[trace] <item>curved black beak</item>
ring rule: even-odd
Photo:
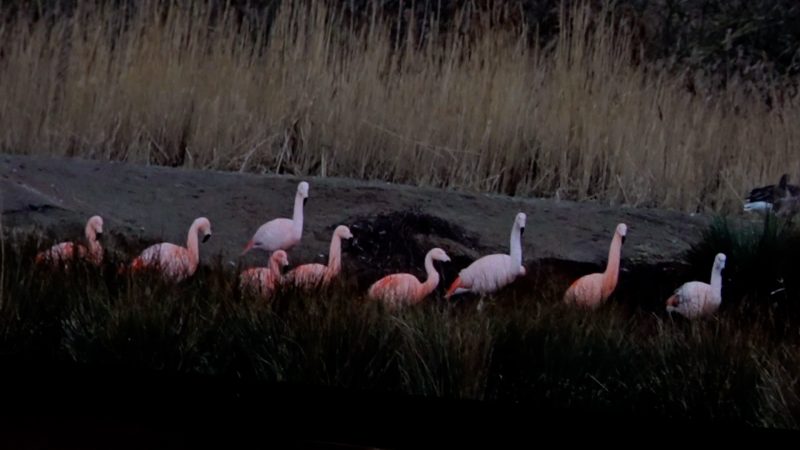
[[[96,232],[95,235],[96,239],[98,239],[102,238],[103,234],[103,232]]]
[[[524,235],[525,229],[524,225],[523,227],[520,228],[520,234],[521,236]]]
[[[621,240],[622,242],[622,244],[624,244],[626,239],[626,236],[622,236]]]
[[[308,197],[307,197],[303,199],[303,205],[305,206],[308,200]]]
[[[207,242],[208,240],[211,236],[211,234],[209,233],[207,234],[205,234],[202,240],[203,243]]]
[[[281,274],[284,275],[290,271],[290,267],[287,263],[286,265],[281,265],[280,271],[281,269]]]

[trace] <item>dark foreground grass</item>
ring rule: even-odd
[[[470,298],[447,303],[437,294],[423,304],[392,314],[365,300],[363,294],[344,284],[312,295],[284,289],[271,304],[242,295],[237,289],[235,272],[224,268],[220,258],[200,268],[193,278],[175,286],[150,275],[119,275],[112,257],[100,270],[76,262],[68,273],[35,268],[31,262],[39,244],[33,237],[4,243],[0,305],[0,359],[17,365],[96,368],[109,367],[130,374],[153,374],[187,380],[204,377],[226,383],[273,383],[342,389],[355,395],[397,395],[516,404],[532,410],[585,412],[603,417],[634,416],[657,423],[662,420],[762,427],[798,428],[800,413],[800,359],[798,331],[775,334],[770,329],[786,322],[765,311],[748,309],[743,302],[713,318],[693,323],[612,302],[597,312],[586,313],[565,308],[547,277],[534,277],[526,291],[509,290],[493,299],[481,313]],[[204,391],[193,392],[194,401],[203,401]]]

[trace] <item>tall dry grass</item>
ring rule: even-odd
[[[24,14],[4,17],[0,38],[0,149],[5,152],[65,155],[231,170],[353,177],[529,196],[543,196],[695,211],[738,212],[743,194],[754,184],[773,181],[784,171],[799,173],[800,107],[794,99],[771,108],[735,80],[715,95],[693,94],[686,89],[684,75],[633,62],[630,36],[614,32],[600,14],[579,6],[562,9],[560,33],[553,42],[529,46],[521,29],[495,29],[476,36],[472,43],[454,33],[433,31],[423,43],[413,42],[413,29],[401,43],[391,39],[389,19],[375,14],[366,26],[357,28],[323,2],[284,2],[271,23],[240,22],[230,8],[215,12],[202,2],[143,1],[130,11],[83,0],[71,14],[38,21]]]

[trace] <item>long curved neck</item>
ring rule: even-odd
[[[515,263],[518,266],[522,264],[521,231],[520,233],[520,228],[516,222],[515,222],[512,228],[510,239],[510,254],[511,258]]]
[[[292,221],[293,219],[293,231],[298,239],[302,234],[303,222],[303,197],[299,193],[296,194]]]
[[[619,268],[621,252],[622,238],[616,232],[610,246],[607,265],[604,273],[603,292],[603,296],[606,297],[611,294],[616,286],[618,279]]]
[[[198,226],[195,222],[190,228],[187,237],[187,248],[189,252],[190,260],[193,267],[197,265],[199,261],[199,254],[198,231]]]
[[[717,300],[721,300],[721,288],[722,284],[721,269],[718,268],[716,263],[712,269],[711,276],[711,282],[710,284],[713,297]]]
[[[88,244],[90,251],[94,254],[102,252],[101,246],[97,240],[95,229],[88,223],[85,229],[85,233]]]
[[[341,268],[341,239],[335,232],[331,241],[329,254],[329,258],[328,265],[326,270],[329,276],[337,275]]]
[[[269,276],[274,280],[280,279],[281,275],[281,269],[280,264],[277,258],[270,258],[269,265]]]
[[[421,284],[420,289],[418,292],[418,299],[422,299],[429,294],[435,289],[439,282],[439,275],[435,268],[433,265],[432,255],[427,255],[425,259],[425,267],[427,274],[427,278],[425,282]]]

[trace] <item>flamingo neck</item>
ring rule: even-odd
[[[87,239],[89,250],[92,255],[96,256],[102,253],[102,248],[100,244],[97,240],[96,233],[92,226],[87,224],[85,231],[85,234]]]
[[[281,269],[280,264],[277,258],[270,258],[269,267],[269,272],[268,277],[274,280],[280,279],[281,275]]]
[[[427,255],[425,259],[425,267],[427,274],[427,278],[425,282],[421,284],[418,293],[417,299],[420,300],[427,296],[435,289],[439,282],[439,275],[435,268],[433,265],[432,255]]]
[[[192,268],[196,268],[199,261],[199,253],[198,230],[198,224],[194,223],[190,228],[187,237],[187,248],[189,253],[190,263]]]
[[[521,236],[520,229],[519,225],[515,222],[512,228],[510,239],[510,255],[512,260],[516,266],[520,266],[522,263],[522,259]]]
[[[302,233],[303,223],[303,197],[298,193],[295,198],[295,202],[294,207],[292,221],[293,219],[293,231],[297,239],[301,238]]]
[[[712,269],[711,278],[711,282],[710,284],[713,297],[717,301],[721,300],[721,291],[722,283],[721,270],[715,265]]]
[[[341,269],[341,238],[335,233],[331,241],[329,254],[329,258],[328,265],[326,270],[328,276],[334,276],[338,274]]]
[[[615,233],[610,246],[607,265],[604,274],[604,280],[602,292],[604,298],[609,296],[613,291],[617,285],[621,252],[622,239],[620,235]]]

